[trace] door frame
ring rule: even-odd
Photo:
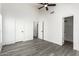
[[[0,13],[0,22],[1,20],[0,25],[0,53],[2,49],[2,44],[3,46],[2,41],[3,43],[2,38],[2,15]]]
[[[42,38],[44,41],[44,25],[45,25],[43,20],[42,25],[42,29],[43,27],[42,34]]]
[[[64,24],[65,19],[63,18],[69,17],[73,17],[73,35],[74,33],[74,15],[69,15],[71,16],[66,16],[62,18],[62,46],[64,43],[64,28],[65,28],[64,26],[65,22]],[[74,38],[73,39],[73,47],[74,45]],[[72,36],[74,37],[74,35]]]

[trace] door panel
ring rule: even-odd
[[[44,39],[44,22],[39,22],[38,30],[39,29],[38,31],[39,33],[39,38],[42,39]]]
[[[25,40],[24,39],[24,22],[20,20],[16,20],[16,42],[21,41]]]

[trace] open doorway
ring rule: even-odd
[[[37,39],[38,37],[38,22],[33,22],[33,39]]]
[[[67,16],[69,17],[64,17],[64,41],[63,45],[67,44],[65,45],[71,45],[69,46],[73,48],[73,16]]]
[[[44,39],[44,22],[42,21],[43,22],[39,21],[41,22],[33,22],[33,39]]]

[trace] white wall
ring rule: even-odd
[[[72,4],[66,4],[68,3],[65,4],[60,4],[62,3],[56,5],[58,6],[55,7],[49,7],[49,11],[45,12],[46,13],[42,15],[48,15],[43,19],[47,20],[46,19],[48,20],[48,24],[46,28],[47,28],[46,32],[48,33],[45,35],[45,39],[51,42],[53,42],[57,44],[62,45],[63,39],[63,32],[62,34],[63,30],[62,27],[63,29],[63,18],[68,16],[72,16],[73,14],[74,18],[74,32],[73,39],[74,43],[72,44],[74,44],[74,48],[75,50],[79,50],[79,35],[78,37],[79,33],[79,4],[74,4],[70,3]],[[52,11],[55,10],[55,13],[54,14],[50,14],[50,11]]]
[[[34,8],[33,4],[18,4],[14,3],[16,4],[4,4],[2,5],[3,9],[2,7],[3,11],[2,10],[3,14],[3,45],[8,44],[10,44],[18,41],[22,41],[29,40],[33,38],[33,21],[37,20],[37,16],[38,12],[37,14],[37,9]],[[24,30],[24,32],[23,33],[20,31]],[[22,37],[23,34],[24,37]]]
[[[0,50],[1,52],[2,42],[2,18],[1,7],[1,3],[0,6]]]
[[[15,17],[12,15],[14,15],[13,12],[12,7],[10,7],[10,6],[6,4],[2,4],[2,15],[3,17],[2,18],[3,22],[2,20],[3,24],[2,22],[3,27],[3,31],[2,34],[3,32],[2,38],[3,36],[2,43],[3,41],[3,45],[13,43],[15,42]]]
[[[34,6],[33,4],[15,4],[17,6],[14,8],[17,9],[16,13],[17,12],[17,14],[16,14],[16,40],[18,41],[19,40],[19,41],[32,40],[33,39],[33,23],[35,21],[38,20],[38,10]],[[21,32],[23,30],[24,32]],[[18,11],[18,10],[20,10]],[[23,39],[25,39],[23,40]],[[19,13],[19,14],[18,13]],[[18,15],[18,16],[17,16]]]

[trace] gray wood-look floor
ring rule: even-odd
[[[19,42],[17,43],[4,46],[3,45],[2,52],[1,51],[0,56],[79,56],[79,52],[74,50],[73,51],[72,44],[68,42],[67,42],[62,46],[60,46],[56,44],[43,40],[39,39],[34,39],[36,40],[31,40],[24,42]]]

